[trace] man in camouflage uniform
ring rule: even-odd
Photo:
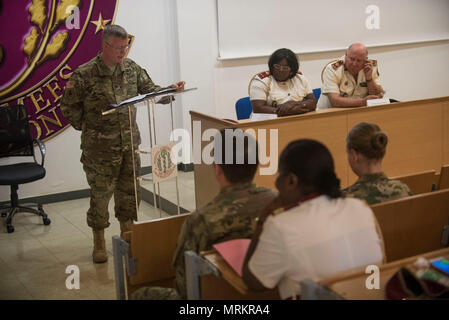
[[[191,250],[198,253],[203,251],[212,249],[213,244],[237,238],[251,238],[254,232],[260,212],[275,200],[276,192],[270,189],[256,186],[252,181],[257,170],[258,162],[256,157],[256,163],[251,163],[248,159],[249,154],[257,153],[257,145],[253,137],[244,133],[239,129],[233,131],[234,136],[232,146],[233,150],[226,151],[224,129],[220,132],[222,147],[221,159],[225,159],[225,153],[232,151],[234,156],[234,164],[223,164],[215,149],[215,162],[214,166],[215,176],[220,186],[220,192],[213,200],[204,207],[195,211],[187,218],[182,227],[173,261],[173,265],[176,274],[175,283],[176,289],[155,287],[148,287],[137,290],[130,298],[138,300],[149,299],[155,300],[159,299],[186,299],[186,286],[184,252]],[[236,164],[236,140],[242,139],[247,136],[248,142],[244,144],[245,160],[244,164]]]
[[[137,214],[133,167],[135,167],[137,176],[140,171],[140,159],[137,155],[133,156],[131,145],[131,129],[134,149],[140,144],[140,135],[136,122],[136,110],[134,106],[103,116],[102,112],[111,104],[118,104],[124,100],[142,93],[157,91],[162,88],[153,83],[146,71],[139,66],[132,60],[125,57],[128,48],[129,38],[126,30],[117,25],[109,25],[104,28],[102,36],[102,50],[95,58],[80,66],[71,76],[66,86],[61,105],[61,109],[65,117],[75,129],[82,131],[81,140],[82,155],[81,160],[91,191],[90,207],[87,213],[87,225],[93,229],[94,241],[93,262],[98,263],[107,262],[107,256],[103,230],[109,226],[108,205],[113,193],[115,204],[115,215],[120,222],[121,232],[129,231],[133,220],[137,220]],[[182,91],[185,82],[179,82],[171,86]]]
[[[378,173],[368,174],[362,175],[353,185],[341,191],[347,196],[358,198],[366,201],[370,205],[386,201],[393,200],[413,195],[408,186],[400,181],[398,180],[389,179],[383,172]]]

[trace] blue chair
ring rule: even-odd
[[[249,97],[243,97],[245,98],[240,98],[236,103],[235,105],[237,117],[238,120],[247,119],[249,119],[251,115],[252,111],[252,106]]]
[[[318,101],[321,94],[321,88],[315,88],[317,89],[313,89],[313,93],[316,99],[316,101]]]

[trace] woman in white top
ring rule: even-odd
[[[300,297],[300,281],[307,279],[322,279],[346,270],[371,264],[380,265],[384,260],[383,240],[372,210],[361,200],[341,197],[340,183],[335,174],[332,156],[324,145],[314,140],[302,139],[291,142],[281,153],[279,163],[279,174],[275,184],[279,192],[279,202],[283,205],[279,209],[262,214],[259,218],[259,223],[248,250],[243,267],[243,278],[250,289],[257,290],[278,287],[281,299],[295,299]]]
[[[271,56],[268,62],[269,72],[263,72],[255,76],[250,85],[249,94],[254,113],[276,113],[280,116],[285,116],[305,113],[315,110],[316,106],[316,100],[312,90],[307,79],[299,70],[299,63],[295,54],[289,49],[283,48],[275,51]]]

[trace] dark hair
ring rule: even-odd
[[[352,128],[347,137],[347,150],[353,149],[364,156],[369,159],[382,159],[385,155],[388,138],[386,134],[382,131],[378,125],[371,123],[361,122]]]
[[[126,39],[128,38],[128,34],[126,30],[122,27],[118,25],[106,25],[103,30],[102,33],[102,41],[104,41],[110,38],[111,37],[117,37],[122,39]]]
[[[253,179],[257,170],[258,164],[258,145],[256,139],[249,134],[244,132],[240,129],[235,129],[230,128],[226,129],[222,129],[214,138],[214,162],[221,167],[227,180],[232,184],[237,183],[251,182]]]
[[[276,50],[270,57],[268,63],[270,74],[273,75],[273,65],[279,63],[281,60],[286,59],[287,63],[290,68],[290,72],[289,79],[293,78],[297,73],[299,69],[299,62],[294,52],[289,49],[283,48]]]
[[[299,185],[304,195],[316,192],[320,194],[326,195],[332,198],[337,198],[341,196],[340,185],[340,181],[336,176],[334,169],[334,164],[332,156],[328,149],[321,143],[315,140],[307,139],[301,139],[290,142],[280,155],[279,166],[284,172],[282,173],[290,172],[295,174],[299,181]]]

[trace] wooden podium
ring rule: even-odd
[[[396,176],[429,170],[440,171],[442,164],[449,164],[449,96],[431,99],[403,102],[371,107],[351,108],[335,108],[311,112],[306,114],[261,121],[253,122],[247,120],[236,123],[196,112],[190,110],[193,131],[195,121],[199,121],[195,125],[201,124],[201,135],[199,139],[193,133],[193,147],[197,143],[206,129],[240,128],[244,131],[248,129],[266,129],[268,142],[270,129],[277,129],[278,137],[277,157],[290,141],[302,138],[309,138],[317,140],[325,144],[333,155],[337,175],[340,180],[342,188],[352,184],[357,178],[348,165],[346,150],[346,137],[351,128],[359,122],[370,122],[378,124],[387,135],[389,139],[386,155],[383,162],[383,168],[388,176]],[[194,170],[196,204],[197,208],[206,204],[218,193],[219,188],[213,174],[213,166],[199,163],[199,159],[195,159]],[[275,183],[276,175],[260,175],[260,168],[254,180],[256,184],[270,188],[275,189]],[[201,151],[211,141],[201,141]],[[269,146],[265,149],[270,150]]]

